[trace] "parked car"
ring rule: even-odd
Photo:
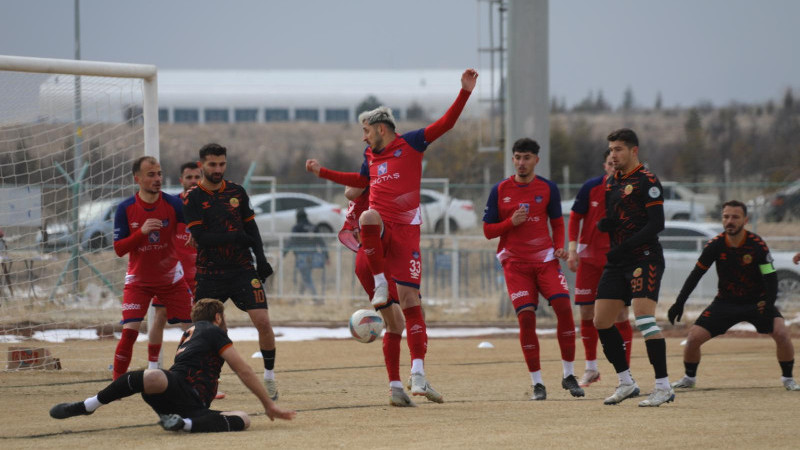
[[[706,217],[706,210],[704,205],[700,203],[692,203],[682,200],[668,200],[664,199],[664,214],[666,220],[701,220]],[[570,200],[564,200],[561,202],[562,208],[562,212],[567,220],[575,199]]]
[[[300,208],[304,208],[310,222],[316,226],[318,232],[325,233],[332,233],[339,230],[344,223],[344,213],[341,207],[309,194],[299,193],[281,192],[274,195],[270,193],[252,195],[249,200],[256,215],[255,220],[259,228],[260,233],[266,238],[271,232],[289,233],[296,222],[296,211]],[[274,214],[272,208],[273,198],[275,205]]]
[[[113,224],[117,205],[126,198],[107,198],[84,203],[78,208],[80,242],[83,248],[89,250],[97,250],[109,248],[113,245]],[[57,250],[69,248],[74,241],[70,222],[54,222],[46,224],[44,233],[37,236],[37,242],[46,250]],[[46,232],[46,240],[44,235]]]
[[[475,228],[477,224],[478,220],[473,202],[469,200],[458,199],[446,196],[442,193],[431,189],[420,189],[420,212],[422,220],[421,232],[441,234],[445,232],[445,211],[449,216],[449,224],[450,232]]]
[[[764,218],[768,221],[778,222],[800,217],[800,179],[791,184],[785,188],[778,191],[771,196],[766,197],[762,202],[764,206],[762,212]]]
[[[689,274],[693,269],[706,242],[723,231],[722,225],[715,223],[704,223],[677,221],[667,221],[664,229],[659,235],[661,244],[664,249],[666,267],[662,282],[662,291],[673,291],[677,294]],[[778,278],[778,306],[785,306],[790,302],[800,302],[800,266],[793,264],[792,259],[793,253],[788,252],[772,251],[772,255]],[[718,279],[715,267],[712,267],[704,276],[692,294],[692,298],[712,299],[716,294]]]
[[[705,194],[697,193],[689,188],[672,181],[662,181],[663,194],[664,200],[674,200],[703,205],[704,212],[711,212],[719,210],[720,200],[718,196],[711,194]],[[688,219],[686,216],[683,220]],[[702,219],[702,216],[697,217]]]

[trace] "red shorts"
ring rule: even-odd
[[[539,298],[540,293],[550,302],[558,298],[569,298],[569,294],[566,279],[561,270],[558,259],[544,263],[533,263],[510,261],[506,261],[503,265],[507,289],[516,312],[531,306],[538,310]]]
[[[369,267],[368,260],[362,248],[359,248],[356,257],[355,273],[361,284],[371,300],[374,293],[374,278]],[[388,283],[389,299],[385,306],[375,309],[383,309],[398,301],[398,297],[396,288],[396,284],[391,277],[391,273],[387,270],[384,271]]]
[[[391,274],[393,280],[399,284],[419,289],[421,280],[422,262],[420,251],[420,225],[413,225],[384,222],[383,234],[381,238],[385,259],[384,265],[386,274]]]
[[[154,307],[166,307],[168,323],[191,323],[190,315],[193,299],[191,292],[185,281],[182,279],[171,286],[161,287],[144,286],[136,284],[126,284],[123,292],[122,319],[121,323],[143,321],[152,298]]]
[[[578,266],[575,284],[575,305],[593,305],[596,299],[597,286],[602,275],[604,264],[597,265],[592,263],[592,261],[587,259],[581,259]]]

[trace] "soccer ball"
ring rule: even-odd
[[[384,326],[382,318],[374,310],[362,309],[355,312],[351,317],[349,323],[350,332],[354,339],[363,343],[369,343],[374,341],[379,337]]]

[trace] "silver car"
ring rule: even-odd
[[[269,193],[252,195],[250,199],[251,206],[256,214],[255,219],[257,225],[262,236],[267,237],[271,232],[288,233],[296,223],[296,211],[302,207],[305,211],[310,222],[317,227],[317,231],[321,233],[332,233],[339,230],[344,223],[344,212],[340,206],[311,195],[302,193],[281,192],[273,194]]]

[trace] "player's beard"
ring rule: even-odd
[[[224,176],[224,172],[222,173],[209,173],[205,171],[203,171],[203,177],[213,184],[218,184],[222,181]]]
[[[732,225],[725,228],[725,232],[730,236],[734,236],[739,234],[744,226],[741,226],[737,227]]]

